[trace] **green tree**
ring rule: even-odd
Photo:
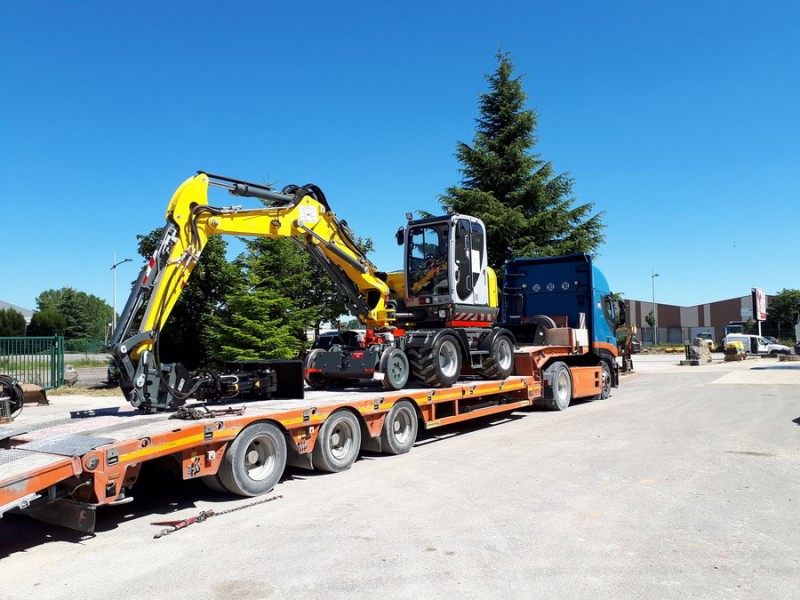
[[[11,308],[6,309],[0,309],[0,337],[24,336],[26,329],[26,321],[24,316],[18,311]]]
[[[767,308],[767,318],[766,325],[777,330],[793,332],[798,315],[798,304],[800,304],[800,290],[794,289],[783,289],[769,299],[769,304]]]
[[[32,316],[30,324],[28,325],[26,334],[29,336],[42,336],[65,335],[67,327],[66,318],[57,309],[51,308],[44,308],[46,309],[35,312]]]
[[[524,256],[552,256],[576,252],[594,253],[604,239],[602,213],[592,214],[593,204],[576,204],[572,196],[573,180],[567,173],[555,174],[553,164],[530,152],[537,144],[536,128],[538,117],[534,110],[524,108],[527,99],[520,77],[516,77],[509,53],[498,52],[498,69],[492,74],[486,76],[490,91],[481,95],[475,135],[472,146],[462,142],[457,143],[456,156],[461,164],[462,181],[460,186],[452,186],[439,199],[444,206],[453,207],[457,212],[480,217],[487,226],[487,241],[490,266],[498,271],[509,258]]]
[[[100,340],[104,339],[107,325],[111,321],[112,309],[105,301],[94,295],[79,291],[69,287],[56,290],[52,289],[43,291],[36,300],[39,311],[53,310],[61,314],[65,320],[65,329],[62,334],[68,339],[81,339]]]
[[[289,358],[299,355],[306,346],[306,331],[319,316],[319,309],[308,300],[309,277],[312,272],[308,258],[291,240],[260,238],[246,241],[247,250],[237,258],[236,263],[242,276],[234,291],[227,296],[226,303],[212,319],[213,326],[209,331],[215,355],[219,360]]]
[[[214,316],[224,304],[228,293],[233,290],[240,277],[238,269],[226,259],[227,242],[219,236],[211,236],[189,280],[189,285],[184,289],[162,331],[159,337],[159,357],[162,362],[172,362],[179,361],[191,370],[212,364],[213,359],[208,330]],[[152,255],[161,236],[162,229],[158,228],[145,236],[137,236],[139,241],[139,253],[146,258]]]
[[[645,321],[651,328],[656,326],[656,321],[654,313],[654,312],[651,310],[645,317]]]

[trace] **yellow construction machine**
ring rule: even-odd
[[[364,380],[379,379],[386,389],[402,389],[412,376],[431,388],[451,385],[464,372],[472,372],[488,379],[505,379],[513,369],[513,334],[494,325],[498,310],[496,276],[488,266],[484,224],[477,218],[454,214],[414,221],[408,213],[408,223],[397,232],[397,242],[405,247],[405,271],[389,274],[378,271],[354,242],[346,224],[337,218],[317,185],[289,186],[278,192],[266,186],[201,172],[182,183],[169,202],[163,235],[152,257],[146,262],[133,288],[109,344],[124,392],[132,405],[147,411],[178,407],[190,398],[213,401],[228,398],[303,397],[303,381],[318,389]],[[346,336],[328,348],[312,350],[302,364],[297,361],[236,361],[226,373],[191,374],[180,363],[164,364],[159,359],[158,340],[161,330],[197,263],[210,234],[292,239],[318,262],[345,295],[350,310],[366,325],[366,336]],[[209,187],[221,188],[236,196],[259,198],[267,202],[258,208],[209,206]]]

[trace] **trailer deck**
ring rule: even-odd
[[[0,516],[9,511],[22,512],[39,519],[89,532],[93,531],[96,507],[132,501],[128,493],[136,481],[143,463],[168,456],[178,462],[183,479],[203,478],[210,487],[246,496],[265,494],[278,480],[286,465],[334,472],[348,468],[362,450],[396,454],[410,451],[420,426],[429,429],[532,406],[554,383],[548,383],[542,365],[577,354],[574,346],[521,348],[515,354],[517,376],[491,381],[466,378],[447,388],[412,387],[387,393],[379,384],[334,390],[308,392],[303,399],[242,401],[207,405],[189,404],[175,411],[147,414],[137,410],[120,398],[120,405],[0,426]],[[567,371],[567,405],[570,398],[600,397],[603,386],[602,367],[561,364]]]

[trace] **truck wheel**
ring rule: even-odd
[[[381,449],[385,454],[396,455],[407,453],[412,447],[417,437],[418,429],[418,421],[416,412],[410,401],[403,400],[394,405],[385,418],[381,434]]]
[[[490,350],[490,354],[484,361],[480,374],[483,378],[490,379],[505,379],[512,373],[514,364],[514,353],[512,341],[507,335],[498,335],[493,341]]]
[[[447,334],[438,337],[431,348],[412,348],[409,352],[412,372],[417,379],[424,384],[433,387],[447,387],[453,385],[459,378],[461,371],[461,355],[458,342],[454,336]]]
[[[407,384],[410,374],[410,370],[408,358],[403,351],[398,348],[389,348],[384,351],[381,357],[380,365],[380,369],[384,374],[382,382],[384,388],[388,390],[400,390]]]
[[[285,469],[287,457],[286,440],[278,427],[270,423],[255,423],[243,429],[231,443],[224,455],[218,473],[220,481],[229,492],[243,496],[257,496],[269,492],[278,482]]]
[[[546,406],[552,410],[557,410],[561,411],[566,410],[570,403],[572,396],[572,383],[570,371],[565,363],[559,361],[554,363],[546,369],[543,374],[545,381],[549,383],[545,388],[544,397]]]
[[[328,472],[338,472],[346,470],[354,463],[359,454],[361,443],[361,427],[355,415],[347,410],[338,410],[331,414],[323,424],[320,431],[312,453],[312,463],[315,469]]]
[[[611,386],[612,376],[611,369],[607,362],[604,360],[600,362],[601,370],[601,392],[599,395],[592,397],[592,400],[609,398],[611,394]]]
[[[318,356],[327,351],[324,349],[318,348],[310,351],[305,357],[303,365],[303,376],[306,383],[314,389],[321,390],[325,390],[330,382],[327,378],[317,372],[308,373],[308,369],[313,368],[316,360]]]

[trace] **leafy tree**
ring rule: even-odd
[[[87,339],[100,340],[104,338],[107,324],[111,321],[112,309],[105,301],[94,295],[79,291],[69,287],[56,290],[51,289],[42,292],[36,300],[39,311],[52,310],[61,314],[65,320],[65,328],[62,334],[68,339]]]
[[[800,304],[800,290],[794,289],[784,289],[769,298],[769,304],[767,308],[767,326],[776,329],[793,331],[794,326],[797,321],[798,313],[798,304]]]
[[[207,366],[213,362],[208,329],[213,317],[224,304],[227,295],[234,287],[240,277],[237,268],[226,259],[227,242],[219,236],[211,236],[189,280],[189,285],[184,289],[163,329],[159,338],[159,357],[162,362],[180,361],[190,370],[203,366]],[[152,255],[161,237],[162,228],[158,228],[145,236],[137,236],[139,240],[139,253],[146,258]]]
[[[27,336],[40,336],[65,335],[67,324],[65,316],[54,308],[47,308],[36,312],[32,316],[31,321],[27,328]]]
[[[498,70],[486,77],[491,91],[481,95],[475,135],[472,146],[462,142],[457,143],[456,155],[462,166],[462,185],[450,187],[440,200],[444,206],[452,207],[458,212],[479,217],[486,223],[489,264],[497,270],[510,258],[525,256],[551,256],[576,252],[595,252],[604,239],[601,213],[591,215],[593,204],[576,204],[572,197],[573,179],[566,173],[556,175],[552,163],[529,151],[539,142],[535,133],[538,118],[535,110],[523,108],[527,99],[520,77],[514,77],[514,70],[509,53],[498,52]]]
[[[651,327],[655,327],[656,323],[656,319],[653,311],[652,310],[645,316],[645,320],[647,324]]]
[[[296,357],[306,346],[306,331],[319,315],[319,310],[308,299],[309,278],[312,272],[308,257],[288,239],[260,238],[246,241],[247,250],[235,260],[243,278],[227,297],[226,303],[211,320],[213,327],[209,329],[212,346],[216,357],[221,360],[287,358]]]
[[[24,315],[12,308],[0,309],[0,337],[24,336],[26,329],[26,321]]]

